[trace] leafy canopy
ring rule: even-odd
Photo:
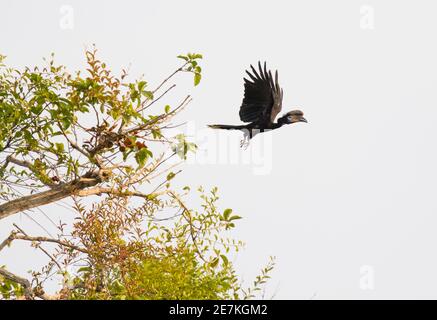
[[[232,257],[242,247],[242,242],[232,239],[230,232],[241,217],[229,209],[221,210],[218,206],[218,190],[214,188],[208,192],[199,187],[194,193],[188,186],[181,189],[172,185],[180,171],[173,171],[176,166],[181,164],[189,152],[196,152],[196,146],[183,135],[169,136],[167,129],[171,122],[190,101],[190,96],[181,99],[179,104],[173,107],[165,103],[165,99],[175,85],[169,85],[178,73],[187,72],[193,75],[195,87],[201,80],[200,54],[179,55],[182,65],[153,89],[144,79],[129,82],[127,72],[123,70],[120,76],[114,76],[106,64],[97,58],[96,49],[86,51],[87,72],[69,73],[65,66],[55,64],[53,55],[44,66],[18,70],[4,66],[4,56],[0,56],[0,183],[0,215],[10,209],[9,203],[14,203],[26,194],[25,208],[29,209],[70,197],[69,205],[76,213],[75,221],[59,222],[57,237],[51,238],[30,236],[17,226],[3,243],[11,246],[14,240],[30,241],[36,249],[48,251],[42,247],[50,246],[50,260],[42,270],[32,272],[29,284],[18,277],[9,277],[4,267],[0,268],[0,298],[47,298],[44,289],[45,280],[57,273],[63,280],[55,298],[72,299],[217,299],[252,298],[265,282],[273,266],[271,261],[249,289],[244,289],[233,267]],[[199,199],[199,206],[190,205],[190,199]],[[82,199],[97,196],[91,203]],[[178,163],[170,162],[173,158],[180,159]]]

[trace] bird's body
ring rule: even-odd
[[[240,125],[209,125],[209,127],[214,129],[239,130],[245,132],[245,138],[242,145],[249,142],[256,134],[280,128],[284,125],[299,122],[307,122],[303,116],[303,112],[299,110],[290,111],[279,118],[275,121],[276,117],[282,109],[283,90],[279,87],[277,70],[274,79],[270,71],[267,72],[266,63],[264,63],[264,68],[261,67],[260,61],[258,64],[259,69],[258,73],[251,64],[252,73],[246,71],[250,79],[244,78],[244,88],[245,88],[243,101],[239,112],[240,120],[248,124]]]

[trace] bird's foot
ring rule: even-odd
[[[249,145],[249,141],[251,140],[245,138],[241,140],[240,143],[240,147],[244,150],[246,150],[247,149]]]

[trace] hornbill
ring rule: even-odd
[[[244,96],[242,104],[240,108],[239,114],[241,121],[248,123],[244,125],[223,125],[219,124],[213,125],[209,125],[209,127],[215,129],[236,130],[240,130],[244,132],[244,138],[241,143],[241,146],[247,146],[250,140],[258,133],[276,129],[286,124],[290,124],[298,122],[308,122],[303,116],[303,112],[299,110],[294,110],[286,113],[277,119],[277,122],[274,122],[276,117],[280,112],[282,108],[283,91],[278,82],[278,71],[275,72],[275,78],[273,79],[271,71],[267,71],[266,64],[262,67],[260,62],[258,62],[259,71],[257,72],[254,67],[250,65],[252,72],[245,70],[250,79],[244,78]]]

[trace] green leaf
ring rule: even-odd
[[[160,130],[158,129],[152,129],[151,132],[154,139],[158,139],[163,137],[163,136]]]
[[[220,256],[222,259],[225,266],[226,266],[230,263],[229,262],[228,258],[224,255],[220,255]]]
[[[171,180],[172,179],[175,177],[175,173],[171,172],[167,175],[167,181]]]
[[[224,220],[225,220],[227,221],[229,217],[232,212],[232,209],[229,209],[229,208],[225,210],[223,214]]]
[[[193,54],[192,57],[192,59],[202,59],[203,57],[203,55],[201,54]]]
[[[140,168],[144,167],[145,164],[148,158],[152,156],[152,154],[150,150],[149,151],[146,147],[141,149],[135,154],[136,163],[137,162]]]
[[[82,267],[78,269],[78,273],[83,273],[90,272],[92,269],[89,267]]]
[[[219,258],[215,257],[217,258],[214,258],[210,264],[211,267],[213,268],[217,267],[217,266],[219,262]]]
[[[143,91],[143,89],[147,86],[147,82],[145,81],[141,81],[139,82],[138,83],[138,89],[139,91]]]
[[[182,59],[186,61],[190,60],[189,59],[187,56],[183,55],[178,55],[177,58]]]
[[[194,75],[194,86],[196,86],[200,83],[201,79],[201,74],[196,72]]]
[[[152,100],[154,99],[154,96],[152,91],[144,91],[143,94],[147,99]]]
[[[56,151],[59,153],[63,153],[64,151],[64,144],[62,143],[55,143]]]
[[[235,220],[242,219],[242,217],[237,215],[235,215],[231,217],[227,220],[230,221]]]
[[[165,113],[169,113],[170,111],[170,105],[166,105],[165,108]]]
[[[64,131],[68,129],[71,125],[71,123],[70,119],[66,118],[62,118],[61,120],[62,128]]]

